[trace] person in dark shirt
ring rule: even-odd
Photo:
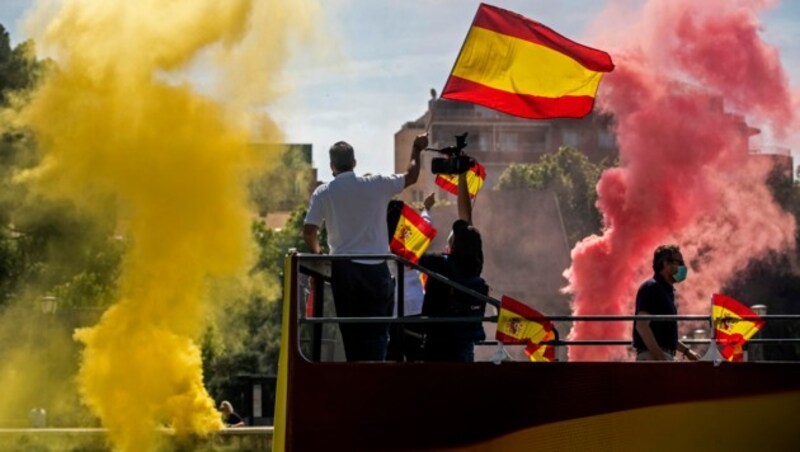
[[[678,245],[663,245],[658,247],[654,253],[653,262],[654,276],[643,283],[638,290],[636,298],[636,315],[677,315],[674,284],[679,283],[685,279],[688,271]],[[689,359],[695,361],[699,358],[697,354],[684,344],[678,340],[678,326],[676,320],[635,320],[633,334],[633,345],[637,352],[637,361],[658,360],[656,361],[674,360],[676,352],[681,352]]]
[[[482,238],[480,232],[472,224],[472,207],[466,180],[466,174],[459,175],[458,204],[459,219],[455,221],[448,241],[449,253],[441,254],[426,254],[421,257],[419,264],[456,282],[484,295],[488,295],[489,287],[481,276],[483,265]],[[468,362],[474,361],[474,343],[486,339],[481,320],[476,322],[431,324],[426,328],[424,355],[425,361],[445,361]],[[482,318],[485,310],[485,302],[451,287],[432,278],[428,279],[422,310],[423,316],[440,317],[473,317]]]
[[[232,404],[228,401],[222,401],[219,408],[222,414],[223,419],[223,423],[228,427],[241,427],[246,425],[242,418],[233,410]]]

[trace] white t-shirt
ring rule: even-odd
[[[404,273],[404,315],[409,316],[421,314],[422,310],[422,306],[424,299],[424,290],[420,276],[420,272],[414,269],[406,269]],[[394,313],[397,314],[397,304],[395,304]]]
[[[381,175],[357,176],[352,172],[339,173],[332,181],[318,187],[312,195],[304,223],[321,227],[324,222],[328,232],[328,244],[330,248],[330,254],[389,254],[387,215],[387,206],[390,199],[402,191],[405,185],[405,177],[401,174],[386,176]],[[363,261],[363,263],[378,264],[382,261]]]

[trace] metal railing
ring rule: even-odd
[[[497,323],[498,315],[479,317],[434,317],[422,316],[404,317],[404,277],[405,267],[410,267],[446,285],[469,295],[499,309],[501,302],[493,297],[481,294],[446,277],[394,254],[370,255],[355,254],[345,255],[323,255],[298,253],[298,273],[313,277],[314,290],[313,309],[313,316],[306,316],[304,310],[296,306],[299,311],[298,322],[302,325],[311,325],[313,329],[312,362],[320,361],[322,340],[322,326],[328,324],[357,324],[380,323],[394,325],[490,322]],[[396,297],[397,315],[392,317],[329,317],[315,315],[323,312],[324,302],[324,283],[330,281],[330,276],[320,271],[318,263],[332,262],[338,260],[391,261],[396,264]],[[712,330],[714,319],[710,315],[544,315],[550,322],[616,322],[644,320],[707,322]],[[585,340],[557,339],[541,343],[556,346],[631,346],[631,338]],[[800,315],[760,315],[726,319],[732,321],[751,320],[800,321]],[[747,344],[777,344],[800,343],[800,338],[751,338]],[[686,339],[682,341],[692,345],[709,344],[715,339]],[[497,344],[497,341],[486,340],[479,343],[483,345]],[[313,263],[310,267],[302,263]]]

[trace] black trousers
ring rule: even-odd
[[[422,325],[416,324],[395,324],[390,327],[390,338],[388,346],[386,359],[390,361],[423,361],[424,343],[425,333]],[[409,317],[420,317],[418,316],[407,316]]]
[[[392,317],[394,305],[394,284],[387,264],[362,264],[345,261],[332,261],[331,285],[337,317]],[[370,324],[339,324],[344,344],[346,359],[350,361],[385,361],[389,336],[389,323],[372,323]]]

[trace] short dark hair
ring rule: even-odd
[[[653,269],[655,273],[660,272],[663,267],[664,262],[676,254],[680,254],[681,253],[680,249],[677,245],[672,244],[668,245],[661,245],[655,250],[653,258]]]
[[[353,147],[345,141],[340,141],[332,145],[329,151],[330,161],[334,169],[341,172],[347,171],[351,171],[354,167],[355,160]]]
[[[462,277],[470,277],[481,275],[484,260],[482,249],[482,238],[479,230],[467,222],[459,219],[453,225],[453,245],[451,251],[451,256],[455,261],[459,271]]]

